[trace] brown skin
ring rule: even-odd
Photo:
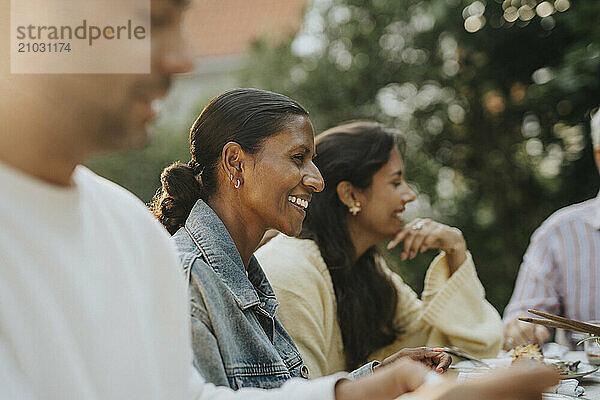
[[[0,118],[2,125],[0,132],[0,159],[5,163],[30,175],[50,183],[63,186],[69,186],[74,168],[92,155],[115,149],[139,147],[147,141],[146,124],[154,118],[150,105],[151,101],[165,95],[169,87],[171,74],[189,71],[192,65],[181,35],[180,24],[183,8],[168,0],[152,0],[152,45],[151,74],[63,74],[11,75],[8,54],[4,53],[0,65]],[[0,40],[8,40],[10,23],[3,20],[11,14],[2,12],[0,28]],[[3,9],[8,9],[10,0],[0,0]]]
[[[460,230],[428,219],[418,219],[405,225],[401,217],[407,204],[415,200],[417,196],[404,179],[404,168],[402,158],[398,150],[394,148],[390,154],[390,158],[387,164],[374,174],[371,186],[364,190],[356,188],[349,182],[339,182],[337,190],[338,196],[345,205],[350,207],[358,201],[362,210],[355,217],[350,214],[346,218],[351,239],[356,250],[356,260],[367,250],[382,241],[391,239],[387,249],[392,248],[404,241],[402,260],[412,259],[420,252],[433,248],[444,250],[447,254],[447,259],[451,275],[466,259],[467,246]],[[423,226],[419,231],[411,228],[419,221],[423,221]]]
[[[232,237],[246,268],[265,231],[272,228],[291,236],[299,234],[306,213],[288,201],[290,195],[310,201],[313,192],[320,192],[324,187],[323,178],[312,161],[314,153],[314,136],[312,126],[307,116],[297,116],[290,120],[283,131],[265,139],[261,150],[255,154],[246,153],[237,143],[230,142],[223,148],[219,173],[219,186],[217,192],[207,202],[224,223]],[[234,187],[239,179],[239,188]]]
[[[403,394],[414,391],[423,384],[426,374],[430,371],[422,365],[406,359],[399,359],[388,366],[380,369],[378,373],[356,380],[342,380],[337,383],[335,389],[335,398],[338,400],[355,400],[364,399],[375,400],[394,399]]]
[[[423,385],[427,371],[422,365],[401,359],[382,369],[378,373],[354,381],[344,380],[338,382],[335,389],[336,399],[341,400],[376,399],[392,399],[406,393],[413,392],[417,398],[432,400],[537,400],[541,399],[541,394],[545,389],[558,383],[559,377],[556,369],[544,366],[515,367],[504,370],[494,371],[485,377],[477,380],[458,383],[446,382],[433,386]]]
[[[439,348],[420,347],[418,348],[406,348],[399,351],[383,360],[380,364],[373,368],[375,370],[390,364],[402,358],[408,358],[414,361],[418,361],[423,365],[439,373],[443,373],[448,369],[452,362],[452,357]]]
[[[456,385],[439,397],[430,398],[434,400],[440,399],[451,400],[481,399],[492,400],[538,400],[542,398],[541,393],[547,388],[557,384],[559,380],[557,369],[545,366],[529,367],[517,367],[495,371],[480,379]]]

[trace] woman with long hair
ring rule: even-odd
[[[298,239],[280,234],[258,250],[256,255],[274,289],[280,304],[278,315],[298,346],[313,378],[342,369],[351,369],[371,359],[382,359],[402,347],[455,345],[477,356],[496,356],[501,347],[502,333],[500,315],[485,299],[484,291],[460,230],[428,219],[419,219],[405,224],[402,218],[406,204],[416,199],[416,194],[407,184],[401,152],[401,139],[397,133],[375,122],[355,122],[332,128],[317,136],[315,163],[325,179],[325,189],[314,195]],[[418,253],[431,249],[442,250],[428,269],[421,301],[400,276],[388,268],[376,244],[390,239],[388,249],[403,242],[402,260],[411,259]]]

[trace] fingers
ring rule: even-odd
[[[504,331],[505,338],[505,344],[510,344],[510,348],[520,345],[535,343],[544,343],[549,337],[550,333],[546,328],[520,321],[515,318],[515,319],[506,324]],[[542,328],[544,330],[539,330],[538,328]],[[512,341],[508,339],[512,339]]]
[[[389,250],[401,243],[408,234],[409,233],[407,228],[405,227],[388,243],[387,248]]]
[[[406,257],[408,257],[406,242],[408,240],[413,241],[412,237],[423,233],[421,232],[429,220],[429,219],[416,219],[405,225],[401,231],[388,243],[387,248],[388,250],[396,246],[403,241],[405,242],[404,250],[402,254],[404,256],[406,252]]]
[[[431,366],[432,369],[439,373],[444,373],[448,369],[452,362],[452,357],[441,349],[424,348],[425,350],[422,361]]]
[[[545,343],[550,337],[550,330],[545,327],[539,325],[535,325],[534,338],[537,344],[538,343]]]
[[[408,256],[410,259],[414,259],[418,253],[419,252],[423,252],[422,248],[424,243],[425,242],[427,237],[422,234],[416,234],[413,241],[411,244],[411,247]]]
[[[422,219],[418,218],[404,226],[404,228],[387,244],[387,250],[396,247],[399,243],[404,242],[404,246],[401,256],[401,260],[412,259],[420,252],[424,252],[431,248],[439,248],[451,254],[455,249],[461,247],[460,244],[466,249],[466,245],[462,236],[462,232],[459,230],[426,218]]]
[[[389,364],[402,357],[407,357],[422,364],[431,369],[436,370],[436,372],[441,373],[445,372],[452,362],[451,356],[443,351],[440,347],[436,349],[427,347],[420,347],[418,348],[404,348],[385,359],[378,367],[379,367]]]
[[[436,367],[436,372],[440,373],[444,373],[450,366],[452,362],[452,358],[449,354],[445,353],[438,353],[437,355],[437,359],[438,363]]]
[[[409,236],[408,234],[404,240],[404,247],[401,256],[401,260],[404,260],[403,261],[407,259],[411,253],[412,249],[412,244],[417,236],[421,234],[420,231],[415,231],[415,233],[410,232]]]

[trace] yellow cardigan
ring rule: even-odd
[[[502,340],[502,328],[500,315],[485,299],[485,290],[478,279],[471,255],[466,260],[451,277],[443,252],[433,260],[427,272],[422,299],[396,274],[387,267],[398,294],[397,314],[393,322],[404,332],[391,344],[374,352],[369,358],[381,360],[398,350],[407,347],[455,345],[476,356],[483,357],[494,357],[499,352]],[[274,290],[280,305],[277,311],[278,317],[297,345],[312,379],[346,369],[342,338],[337,316],[337,304],[331,277],[315,242],[288,237],[280,233],[263,247],[259,248],[255,254]]]

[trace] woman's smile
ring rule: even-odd
[[[301,212],[303,214],[301,215],[306,215],[306,209],[308,208],[309,204],[309,200],[306,200],[300,197],[295,196],[293,195],[289,195],[288,198],[288,202],[290,202],[294,208]]]

